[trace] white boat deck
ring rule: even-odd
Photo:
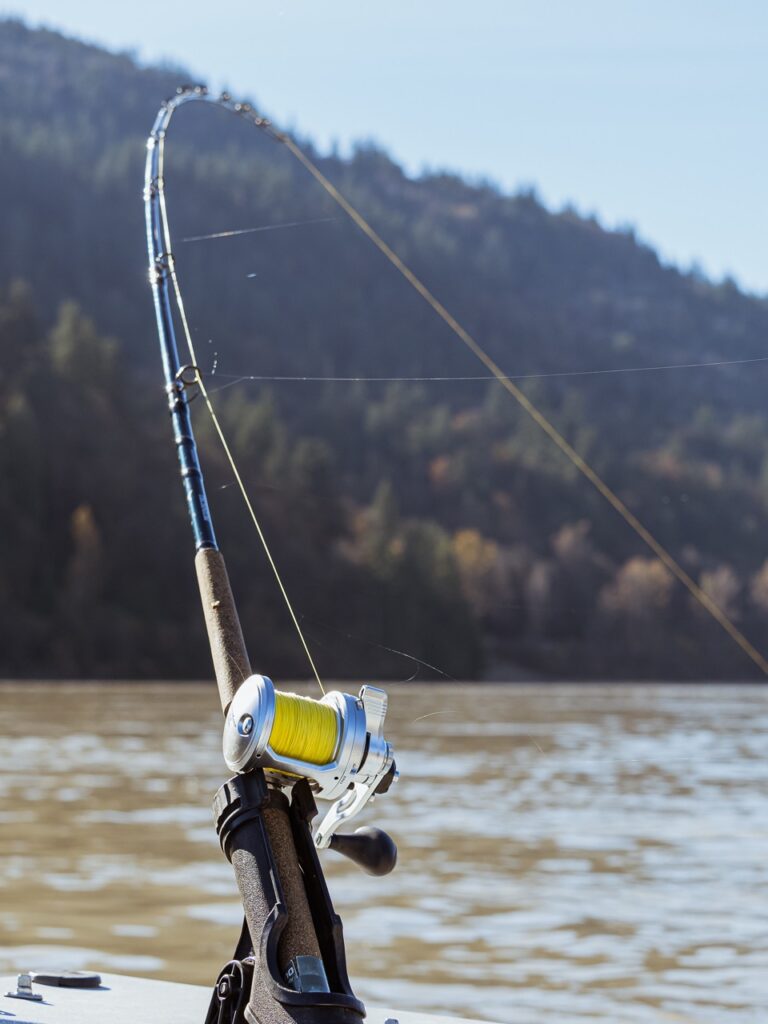
[[[99,989],[71,989],[34,984],[34,990],[43,996],[44,1002],[32,1002],[4,997],[6,992],[16,990],[16,975],[0,976],[0,1024],[123,1024],[203,1024],[210,1000],[211,988],[110,974],[100,973],[103,986]],[[366,1024],[383,1024],[387,1021],[396,1021],[400,1024],[478,1024],[478,1022],[461,1022],[457,1017],[439,1017],[426,1014],[367,1006]]]

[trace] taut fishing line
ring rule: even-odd
[[[382,238],[360,212],[332,183],[289,135],[274,128],[269,121],[259,116],[248,103],[234,103],[226,93],[219,99],[209,96],[203,87],[197,87],[183,99],[199,99],[219,105],[239,115],[285,146],[295,159],[301,164],[456,336],[486,368],[493,379],[506,389],[518,404],[631,528],[673,576],[677,579],[763,673],[768,677],[768,661],[752,644],[714,600],[695,581],[528,396],[448,310],[415,273]],[[164,132],[158,141],[160,148],[160,175],[157,183],[163,220],[166,252],[178,308],[197,383],[240,489],[318,684],[323,688],[312,657],[221,427],[199,370],[185,313],[171,248],[162,175]]]
[[[321,376],[299,375],[245,375],[218,373],[218,377],[229,381],[210,392],[221,391],[240,383],[253,382],[274,383],[420,383],[487,382],[500,380],[494,375],[390,376]],[[701,362],[663,364],[648,366],[603,368],[541,372],[537,373],[503,375],[503,380],[518,381],[651,372],[656,372],[683,369],[716,368],[754,364],[768,362],[768,356],[750,358]]]
[[[382,238],[362,215],[336,188],[317,166],[297,145],[289,135],[270,129],[267,124],[267,130],[286,145],[293,156],[297,159],[437,314],[466,347],[473,353],[543,431],[644,542],[664,565],[686,588],[764,674],[768,677],[768,661],[751,643],[709,595],[700,587],[591,466],[576,450],[520,388],[506,375],[488,353],[433,294],[421,280]]]

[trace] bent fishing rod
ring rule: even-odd
[[[323,687],[215,413],[194,354],[172,250],[163,174],[165,137],[173,114],[181,105],[195,101],[212,103],[268,128],[248,104],[237,103],[226,94],[212,98],[203,86],[183,87],[160,108],[147,142],[144,196],[149,266],[168,405],[196,551],[195,566],[216,681],[224,718],[223,755],[233,777],[218,790],[213,801],[214,820],[222,849],[232,865],[244,907],[244,923],[233,959],[219,972],[205,1024],[358,1024],[366,1014],[348,979],[341,920],[334,911],[317,851],[328,847],[347,856],[371,874],[386,874],[395,867],[397,852],[394,842],[382,830],[366,826],[349,835],[338,832],[378,794],[385,793],[398,776],[392,748],[383,736],[388,696],[378,687],[363,686],[357,695],[333,691],[316,700],[276,689],[269,677],[253,673],[226,568],[215,534],[190,415],[190,398],[201,391],[233,469],[318,682]],[[182,364],[176,338],[177,318],[182,328],[191,360]],[[331,804],[318,824],[316,798]]]
[[[197,551],[196,568],[216,678],[225,719],[224,753],[227,764],[236,774],[216,795],[214,810],[221,843],[232,863],[244,903],[245,922],[234,960],[224,969],[212,1001],[208,1024],[247,1020],[251,1024],[357,1022],[364,1009],[351,992],[346,973],[341,924],[331,905],[316,851],[330,845],[376,874],[393,868],[397,849],[381,830],[363,829],[344,837],[336,830],[397,777],[392,750],[382,735],[387,695],[374,687],[363,687],[357,697],[329,693],[317,702],[276,691],[268,677],[253,675],[224,562],[216,541],[189,414],[190,390],[200,391],[254,523],[318,684],[322,683],[210,399],[194,351],[174,261],[166,207],[163,163],[166,132],[174,111],[189,101],[205,101],[237,114],[284,145],[541,430],[761,671],[768,675],[768,662],[519,386],[515,383],[289,136],[279,133],[247,103],[237,103],[227,93],[213,98],[203,86],[187,86],[161,106],[148,141],[145,194],[149,264],[170,414]],[[190,359],[182,365],[176,343],[172,295]],[[315,796],[335,801],[313,835],[311,823],[316,813]]]

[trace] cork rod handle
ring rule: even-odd
[[[213,664],[222,710],[225,715],[238,687],[251,673],[250,663],[224,560],[220,551],[212,548],[203,548],[198,551],[195,558],[195,564]]]

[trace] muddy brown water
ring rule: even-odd
[[[472,1016],[513,1024],[594,1021],[641,1024],[671,1021],[768,1022],[768,689],[755,686],[432,686],[409,684],[390,688],[389,738],[395,743],[402,776],[397,786],[361,816],[361,823],[378,823],[396,837],[400,850],[399,868],[386,879],[370,878],[333,853],[323,854],[331,892],[344,921],[350,971],[357,994],[373,1003]],[[80,966],[208,985],[233,949],[241,917],[229,866],[219,851],[210,820],[210,798],[226,774],[220,754],[221,723],[214,689],[201,685],[7,685],[0,686],[0,970]]]

